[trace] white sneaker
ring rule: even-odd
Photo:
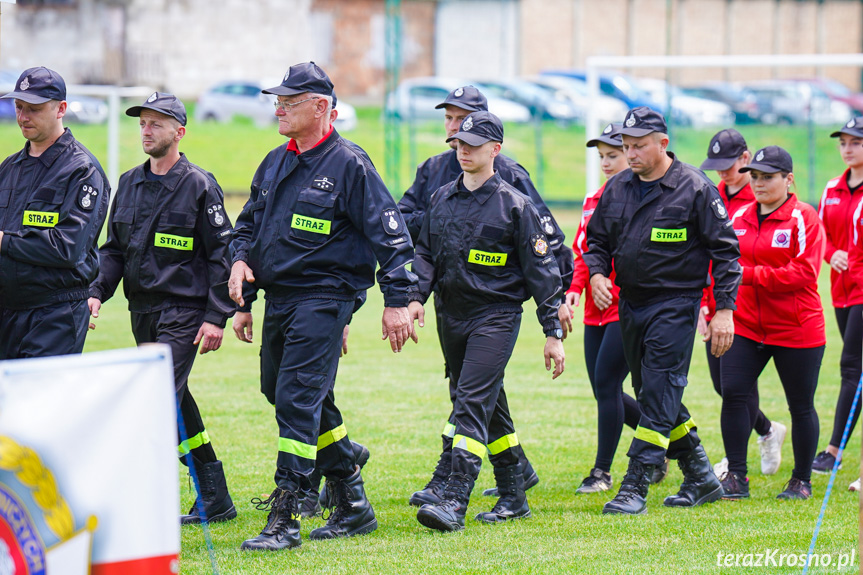
[[[849,486],[848,490],[854,492],[859,492],[861,485],[861,481],[859,477],[858,479],[851,483]]]
[[[728,462],[727,457],[723,457],[721,461],[714,465],[713,469],[716,476],[720,478],[724,476],[728,471]]]
[[[765,475],[771,475],[776,473],[779,469],[782,458],[781,450],[787,431],[787,427],[778,422],[773,421],[771,424],[771,430],[767,435],[758,438],[761,455],[761,472]]]

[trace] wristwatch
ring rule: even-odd
[[[558,339],[562,339],[563,337],[563,330],[560,328],[556,328],[558,329],[553,329],[545,332],[546,337],[553,337]]]

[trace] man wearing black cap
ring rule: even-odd
[[[107,212],[110,189],[106,176],[96,158],[64,128],[62,120],[67,110],[65,81],[54,71],[41,66],[24,70],[18,79],[14,91],[1,97],[15,100],[16,118],[26,142],[23,150],[8,157],[0,166],[0,360],[82,353],[86,336],[88,315],[87,303],[88,286],[98,273],[97,240]]]
[[[722,356],[733,341],[733,309],[741,274],[737,242],[728,215],[716,188],[698,169],[683,163],[666,150],[669,141],[664,117],[645,106],[629,110],[621,130],[624,151],[630,168],[610,178],[587,228],[588,252],[584,254],[596,306],[605,310],[612,302],[610,274],[613,268],[620,291],[619,311],[624,348],[642,415],[628,454],[630,465],[616,497],[604,505],[603,513],[642,514],[646,509],[645,501],[651,472],[667,458],[677,459],[685,479],[678,494],[665,498],[664,505],[690,507],[720,499],[723,491],[696,433],[696,426],[681,401],[686,384],[701,296],[712,264],[717,312],[707,329],[706,339],[712,340],[712,354]]]
[[[537,304],[537,317],[547,337],[544,353],[547,371],[554,361],[554,379],[564,371],[564,355],[558,311],[563,292],[559,271],[540,217],[532,202],[495,173],[493,159],[498,156],[503,138],[503,126],[495,115],[484,111],[469,114],[457,132],[446,141],[457,141],[457,155],[464,174],[434,192],[420,234],[413,268],[419,278],[419,292],[411,296],[411,318],[424,324],[423,304],[435,289],[441,341],[454,390],[454,428],[450,469],[439,501],[422,505],[416,516],[421,524],[443,532],[462,529],[470,495],[489,443],[489,424],[498,409],[497,397],[502,391],[504,370],[512,352],[519,330],[523,302],[532,296]],[[491,512],[478,514],[476,520],[491,523],[530,516],[523,475],[516,453],[505,449],[494,469],[500,497]]]
[[[385,301],[381,330],[395,353],[414,335],[407,308],[409,292],[416,288],[416,276],[407,268],[414,256],[410,238],[398,208],[366,154],[358,146],[343,139],[330,125],[333,84],[323,70],[311,62],[291,66],[280,85],[264,91],[277,95],[276,110],[280,133],[291,140],[269,152],[253,178],[250,198],[238,218],[232,245],[234,252],[229,294],[244,312],[249,311],[244,282],[266,291],[266,306],[261,358],[261,389],[275,406],[279,433],[276,487],[268,499],[256,502],[261,510],[271,510],[261,535],[243,542],[241,549],[282,549],[300,545],[298,502],[307,492],[316,462],[326,476],[334,507],[326,526],[311,531],[311,540],[366,534],[378,528],[374,512],[367,499],[355,451],[332,395],[344,328],[354,310],[358,294],[374,284],[376,262],[380,265],[377,276]],[[243,324],[251,315],[244,313],[239,320]]]
[[[181,520],[183,524],[200,523],[202,515],[210,522],[232,520],[237,514],[228,491],[222,464],[216,456],[196,403],[188,387],[188,379],[199,344],[201,354],[220,349],[226,320],[235,310],[226,290],[230,267],[229,249],[232,227],[223,205],[223,193],[213,175],[192,164],[179,150],[179,144],[186,132],[186,112],[183,103],[171,94],[155,92],[142,105],[130,107],[125,114],[139,118],[142,146],[149,159],[121,176],[108,225],[108,239],[99,251],[101,264],[98,278],[90,286],[89,308],[92,316],[97,318],[102,303],[112,297],[121,280],[131,313],[132,330],[138,344],[156,342],[171,346],[177,399],[183,418],[187,439],[180,438],[178,450],[182,462],[188,465],[191,459],[200,482],[201,498]]]
[[[449,139],[450,150],[423,161],[417,169],[415,180],[399,202],[399,208],[406,220],[412,239],[416,243],[431,196],[439,187],[454,181],[463,172],[456,155],[456,141]],[[566,244],[564,235],[533,184],[527,171],[513,160],[502,154],[497,154],[493,161],[493,168],[503,180],[531,199],[539,213],[551,248],[559,264],[562,278],[568,288],[573,268],[573,256]],[[498,467],[498,463],[508,456],[505,452],[513,451],[519,459],[527,490],[536,485],[540,480],[524,452],[514,428],[505,391],[501,388],[496,415],[489,425],[489,459],[493,466]],[[454,89],[436,109],[444,108],[444,124],[447,138],[451,138],[457,133],[462,122],[471,112],[488,111],[487,99],[476,87],[468,85]],[[439,501],[445,481],[449,474],[454,426],[454,414],[452,410],[442,433],[442,451],[434,473],[425,488],[412,494],[409,503],[416,506]],[[449,377],[451,403],[455,402],[455,382]],[[497,488],[484,490],[483,495],[498,496]]]

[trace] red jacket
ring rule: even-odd
[[[852,213],[859,204],[860,195],[852,196],[847,184],[848,169],[840,176],[829,181],[825,187],[819,207],[819,216],[824,225],[826,236],[826,251],[823,259],[828,263],[836,250],[851,251],[854,222]],[[863,283],[853,278],[849,270],[839,273],[831,268],[831,287],[832,303],[834,307],[844,308],[863,303]]]
[[[727,186],[725,182],[721,180],[718,185],[717,188],[727,210],[729,219],[740,209],[755,201],[754,194],[749,183],[742,188],[730,199],[727,194]],[[709,309],[705,319],[709,322],[715,313],[715,300],[713,294],[713,279],[711,274],[711,281],[709,286],[704,289],[701,306]]]
[[[825,248],[825,235],[822,224],[813,208],[802,202],[792,193],[784,204],[770,215],[759,225],[757,210],[759,205],[755,202],[733,214],[732,224],[739,241],[741,256],[739,261],[743,268],[742,282],[737,297],[737,309],[734,313],[735,333],[762,343],[793,348],[811,348],[826,344],[824,313],[817,289],[817,280]]]
[[[573,251],[575,259],[573,276],[571,285],[567,292],[580,294],[585,291],[585,297],[581,299],[584,312],[584,324],[589,325],[603,325],[613,322],[619,321],[618,306],[620,288],[615,284],[612,289],[613,301],[611,306],[603,311],[599,310],[594,303],[592,295],[592,289],[589,282],[589,270],[582,257],[587,250],[586,233],[586,228],[605,187],[605,183],[601,188],[592,194],[587,195],[584,200],[582,217],[573,244]],[[613,270],[609,278],[614,283],[615,275]]]

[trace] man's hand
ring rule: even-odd
[[[848,268],[848,255],[847,251],[841,250],[836,250],[831,257],[830,262],[830,266],[836,271],[840,273],[846,271]],[[2,233],[0,233],[0,239],[2,239]]]
[[[717,358],[722,356],[732,346],[734,333],[733,314],[732,310],[727,309],[716,310],[714,317],[708,325],[706,334],[703,341],[711,341],[711,354]]]
[[[548,372],[552,367],[551,362],[554,361],[554,371],[551,379],[555,379],[564,372],[565,354],[562,341],[554,337],[547,337],[546,343],[544,349],[545,366]]]
[[[413,301],[409,303],[408,312],[410,316],[411,328],[411,337],[415,343],[418,343],[418,335],[414,323],[417,320],[420,328],[424,327],[424,306],[418,301]]]
[[[349,325],[346,325],[343,331],[342,340],[342,346],[341,348],[340,357],[347,355],[348,351],[348,344],[347,346],[349,331]]]
[[[234,333],[239,340],[246,343],[252,343],[253,339],[253,320],[252,313],[248,312],[236,312],[233,318],[232,325]]]
[[[244,306],[244,300],[242,295],[243,287],[243,281],[254,284],[255,278],[251,269],[244,261],[237,261],[232,266],[230,278],[228,284],[230,298],[240,306]]]
[[[703,306],[699,309],[699,313],[697,321],[697,332],[703,336],[707,336],[708,323],[705,316],[709,313],[709,309],[707,306]]]
[[[605,276],[597,273],[590,277],[590,283],[594,302],[599,310],[606,310],[612,305],[613,301],[612,291],[613,287],[613,282]]]
[[[563,334],[562,338],[565,340],[569,332],[573,331],[572,320],[574,314],[570,306],[565,301],[560,304],[558,311],[558,318],[560,322]]]
[[[416,335],[413,329],[413,325],[410,319],[410,315],[407,307],[385,307],[382,318],[382,340],[389,339],[394,353],[400,352],[403,346],[409,338],[416,340]]]
[[[199,351],[201,355],[220,349],[223,337],[223,328],[217,326],[208,322],[203,322],[197,334],[193,343],[195,345],[201,344]]]
[[[90,313],[91,317],[95,318],[99,318],[99,313],[101,306],[101,300],[93,297],[88,298],[88,306]],[[92,322],[89,322],[88,327],[89,330],[92,330],[96,329],[96,325]],[[0,232],[0,236],[2,236],[2,232]]]

